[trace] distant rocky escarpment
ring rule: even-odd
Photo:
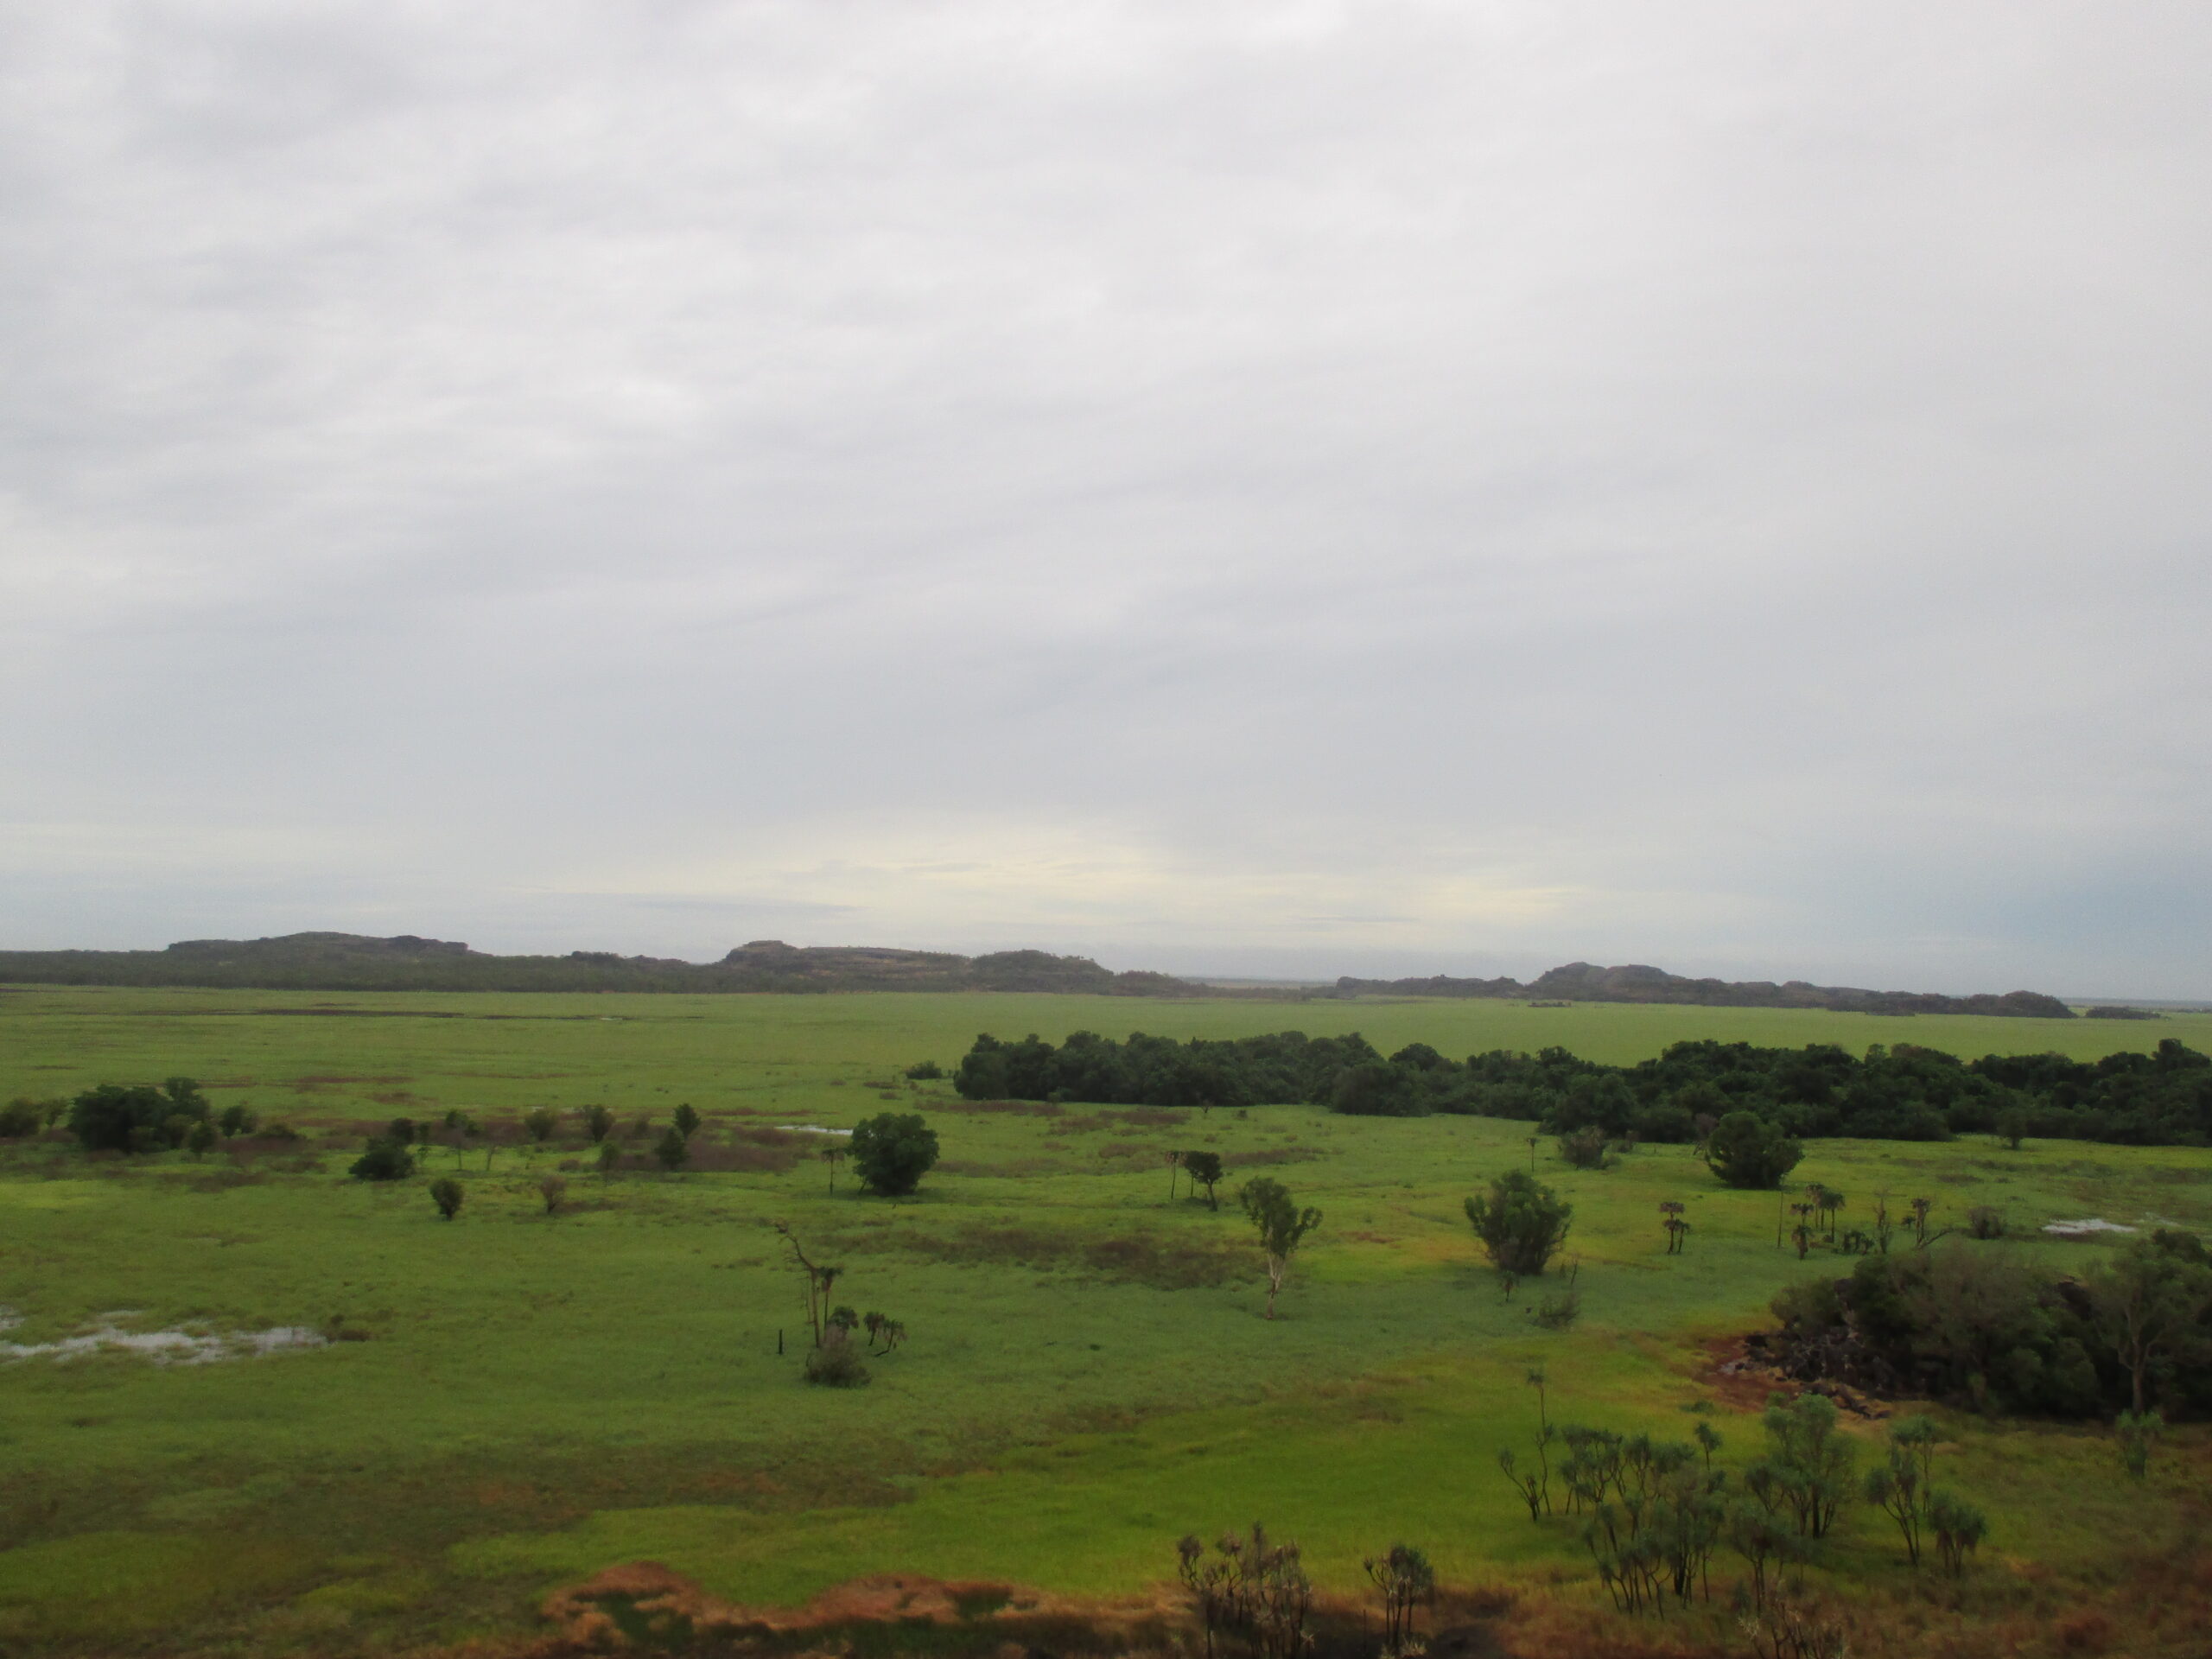
[[[176,986],[221,988],[690,992],[817,992],[884,990],[1071,992],[1122,995],[1209,995],[1207,988],[1161,973],[1111,971],[1090,958],[1019,950],[976,957],[880,947],[795,947],[777,940],[752,941],[711,963],[581,950],[559,956],[501,955],[472,950],[466,944],[407,935],[385,938],[318,931],[252,940],[184,940],[157,951],[0,951],[0,981],[54,984]]]
[[[1885,1014],[1952,1014],[2072,1019],[2073,1009],[2056,997],[2028,990],[1964,996],[1818,986],[1806,982],[1727,982],[1714,978],[1689,978],[1639,963],[1606,968],[1579,961],[1552,969],[1526,985],[1508,976],[1491,979],[1439,976],[1382,981],[1341,977],[1336,986],[1338,995],[1384,995],[1821,1009]]]
[[[2075,1017],[2059,999],[2028,991],[1961,997],[1786,983],[1686,978],[1639,964],[1606,968],[1580,962],[1553,969],[1529,983],[1502,978],[1338,979],[1333,988],[1237,988],[1200,983],[1156,972],[1109,970],[1090,958],[1026,949],[972,956],[885,947],[794,946],[779,940],[753,940],[709,963],[583,950],[554,957],[478,952],[462,943],[408,935],[384,938],[316,931],[251,940],[191,939],[154,951],[0,951],[0,982],[316,990],[428,990],[699,992],[984,991],[1285,1000],[1372,995],[1817,1008],[1882,1014],[1961,1013],[2053,1018]]]

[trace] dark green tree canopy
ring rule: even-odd
[[[938,1157],[938,1138],[920,1115],[884,1112],[856,1125],[850,1143],[851,1160],[864,1185],[879,1194],[893,1197],[912,1192]]]
[[[1465,1213],[1495,1266],[1501,1271],[1523,1276],[1541,1274],[1568,1234],[1573,1206],[1525,1172],[1516,1170],[1493,1179],[1487,1197],[1471,1197],[1465,1201]]]
[[[1709,1166],[1725,1185],[1738,1188],[1774,1189],[1802,1158],[1802,1145],[1773,1123],[1749,1111],[1737,1111],[1722,1117],[1706,1143],[1704,1156]]]
[[[1785,1049],[1704,1039],[1675,1043],[1658,1057],[1622,1068],[1596,1064],[1554,1046],[1529,1053],[1498,1050],[1454,1060],[1414,1042],[1385,1058],[1357,1034],[1314,1039],[1294,1031],[1225,1040],[1131,1035],[1125,1042],[1079,1032],[1057,1047],[1034,1035],[1010,1043],[983,1034],[960,1065],[955,1085],[967,1099],[1071,1100],[1101,1104],[1206,1107],[1307,1102],[1352,1115],[1466,1114],[1535,1122],[1553,1135],[1592,1128],[1609,1138],[1688,1143],[1729,1113],[1749,1110],[1789,1135],[1926,1140],[2012,1128],[2021,1135],[2152,1145],[2212,1142],[2212,1059],[2169,1039],[2150,1054],[2121,1051],[2089,1063],[2055,1055],[1987,1056],[1971,1061],[1916,1045],[1872,1046],[1861,1058],[1832,1044]]]
[[[162,1086],[104,1084],[77,1095],[69,1111],[68,1126],[86,1150],[145,1150],[181,1144],[192,1124],[209,1117],[210,1107],[194,1079],[171,1077]],[[175,1135],[168,1133],[173,1120],[182,1120],[182,1128]]]
[[[406,1179],[414,1173],[416,1166],[406,1141],[388,1135],[371,1138],[365,1143],[364,1154],[348,1168],[353,1179],[372,1181],[391,1181]]]

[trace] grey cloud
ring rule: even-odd
[[[135,943],[385,915],[409,931],[696,953],[786,925],[831,939],[1100,948],[1122,964],[1325,970],[1529,969],[1571,953],[1907,985],[2212,992],[2202,969],[2205,556],[2207,113],[2191,79],[2212,29],[2199,8],[1425,5],[657,4],[619,15],[529,7],[151,5],[0,10],[0,665],[6,816],[44,830],[0,869],[14,943]],[[299,868],[216,849],[187,870],[98,836],[57,862],[54,827],[145,822],[283,834]],[[1115,876],[1058,874],[1087,845]]]

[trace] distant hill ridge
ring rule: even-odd
[[[1727,982],[1713,978],[1689,978],[1639,963],[1605,968],[1578,961],[1552,969],[1528,985],[1507,977],[1489,979],[1438,976],[1385,981],[1340,978],[1336,984],[1340,995],[1389,995],[1823,1009],[1886,1014],[1972,1014],[2015,1017],[2075,1018],[2074,1010],[2056,997],[2025,990],[1955,997],[1940,995],[1818,986],[1806,982]]]
[[[777,939],[749,942],[712,963],[579,950],[563,956],[504,956],[473,950],[466,944],[407,935],[385,938],[316,931],[251,940],[179,941],[159,951],[0,951],[0,981],[56,984],[176,986],[238,988],[691,992],[812,992],[874,990],[1072,992],[1126,995],[1200,995],[1207,988],[1160,973],[1111,971],[1086,957],[1016,950],[976,957],[880,947],[795,947]]]
[[[2059,999],[2029,990],[1961,997],[1789,983],[1691,979],[1640,964],[1605,967],[1579,962],[1552,969],[1533,982],[1441,976],[1385,981],[1343,977],[1333,987],[1303,989],[1217,987],[1150,971],[1113,972],[1090,958],[1023,949],[973,956],[880,947],[796,947],[779,940],[753,940],[711,963],[581,950],[561,956],[505,956],[473,950],[466,944],[410,935],[380,938],[316,931],[253,940],[182,940],[158,951],[0,951],[0,982],[327,990],[359,989],[685,992],[992,991],[1285,1000],[1375,995],[1816,1008],[1879,1014],[1967,1013],[2019,1017],[2075,1018]]]

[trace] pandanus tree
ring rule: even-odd
[[[777,1220],[771,1224],[790,1250],[794,1264],[804,1276],[806,1316],[815,1345],[820,1346],[830,1312],[831,1290],[843,1270],[840,1266],[814,1262],[806,1254],[787,1223]]]

